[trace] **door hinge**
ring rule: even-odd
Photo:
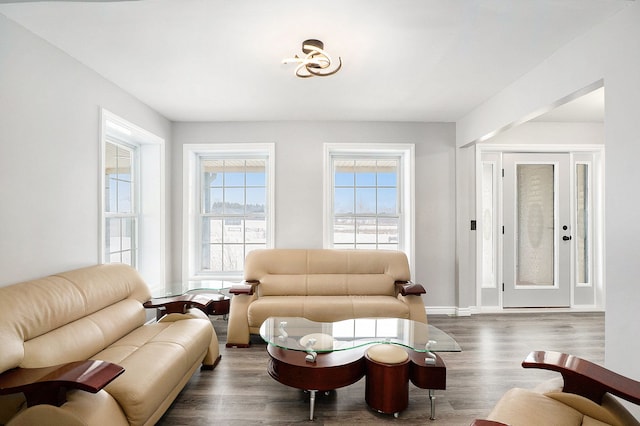
[[[502,171],[502,176],[504,179],[505,172],[503,167],[501,171]]]
[[[504,283],[502,283],[502,290],[504,293]]]
[[[502,232],[503,236],[505,232],[505,228],[503,225],[502,227]]]

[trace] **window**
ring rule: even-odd
[[[103,109],[102,111],[101,166],[101,181],[102,195],[100,201],[100,263],[123,263],[135,267],[148,284],[153,296],[165,296],[165,267],[164,140]]]
[[[187,244],[188,260],[186,281],[201,279],[230,279],[242,277],[245,257],[250,250],[272,247],[273,223],[273,192],[272,188],[273,176],[273,145],[253,144],[192,146],[185,146],[185,168],[189,174],[186,205],[188,209],[186,229],[189,235]]]
[[[361,145],[326,144],[325,149],[325,156],[327,167],[327,174],[325,178],[325,245],[333,248],[402,250],[411,258],[413,243],[411,236],[413,203],[412,189],[413,175],[412,169],[413,159],[413,145]]]
[[[137,236],[138,209],[135,197],[137,190],[137,179],[134,173],[134,165],[137,159],[137,151],[133,148],[107,140],[105,147],[105,175],[104,180],[106,185],[104,191],[105,219],[105,242],[104,259],[105,263],[124,263],[135,267],[137,263],[137,253],[138,249]]]

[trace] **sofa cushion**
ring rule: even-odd
[[[68,362],[87,359],[143,324],[146,318],[144,310],[138,301],[126,299],[88,316],[77,320],[30,340],[24,342],[24,357],[20,367],[33,368],[60,364]]]
[[[268,275],[263,278],[258,288],[258,296],[303,296],[307,295],[314,296],[357,295],[380,295],[395,296],[394,278],[385,274],[336,274],[326,273],[324,274],[284,275]]]
[[[213,330],[208,320],[192,319],[188,321],[149,324],[135,330],[103,351],[95,355],[93,359],[104,360],[118,364],[125,368],[125,372],[104,389],[119,402],[130,424],[142,424],[149,419],[172,391],[177,384],[201,362],[205,355],[212,337]]]
[[[270,296],[259,298],[249,305],[248,310],[249,327],[258,327],[269,317],[275,316],[288,317],[303,317],[313,321],[322,322],[330,322],[356,318],[378,317],[409,318],[409,306],[396,298],[388,296]]]

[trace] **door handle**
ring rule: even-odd
[[[572,237],[570,236],[564,236],[562,237],[563,241],[568,241],[572,239]]]

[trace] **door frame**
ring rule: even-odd
[[[575,285],[572,273],[570,310],[581,311],[603,311],[605,307],[604,254],[604,166],[605,148],[603,144],[520,144],[486,144],[478,143],[475,148],[475,218],[482,219],[482,155],[490,153],[497,154],[497,169],[502,170],[502,153],[569,153],[571,160],[571,165],[581,161],[573,157],[581,158],[585,155],[591,155],[592,173],[592,214],[593,226],[591,239],[593,244],[592,275],[591,291],[593,291],[593,304],[584,305],[575,303]],[[477,220],[475,232],[475,252],[476,312],[503,312],[503,292],[498,287],[497,304],[485,306],[482,301],[483,285],[483,259],[482,242],[483,225],[482,220]],[[493,235],[498,235],[496,251],[497,273],[496,279],[499,286],[503,281],[503,234],[496,229],[492,229]],[[503,207],[502,178],[497,182],[497,229],[503,225]],[[547,310],[556,310],[559,308],[551,308]],[[508,308],[513,311],[518,309]]]

